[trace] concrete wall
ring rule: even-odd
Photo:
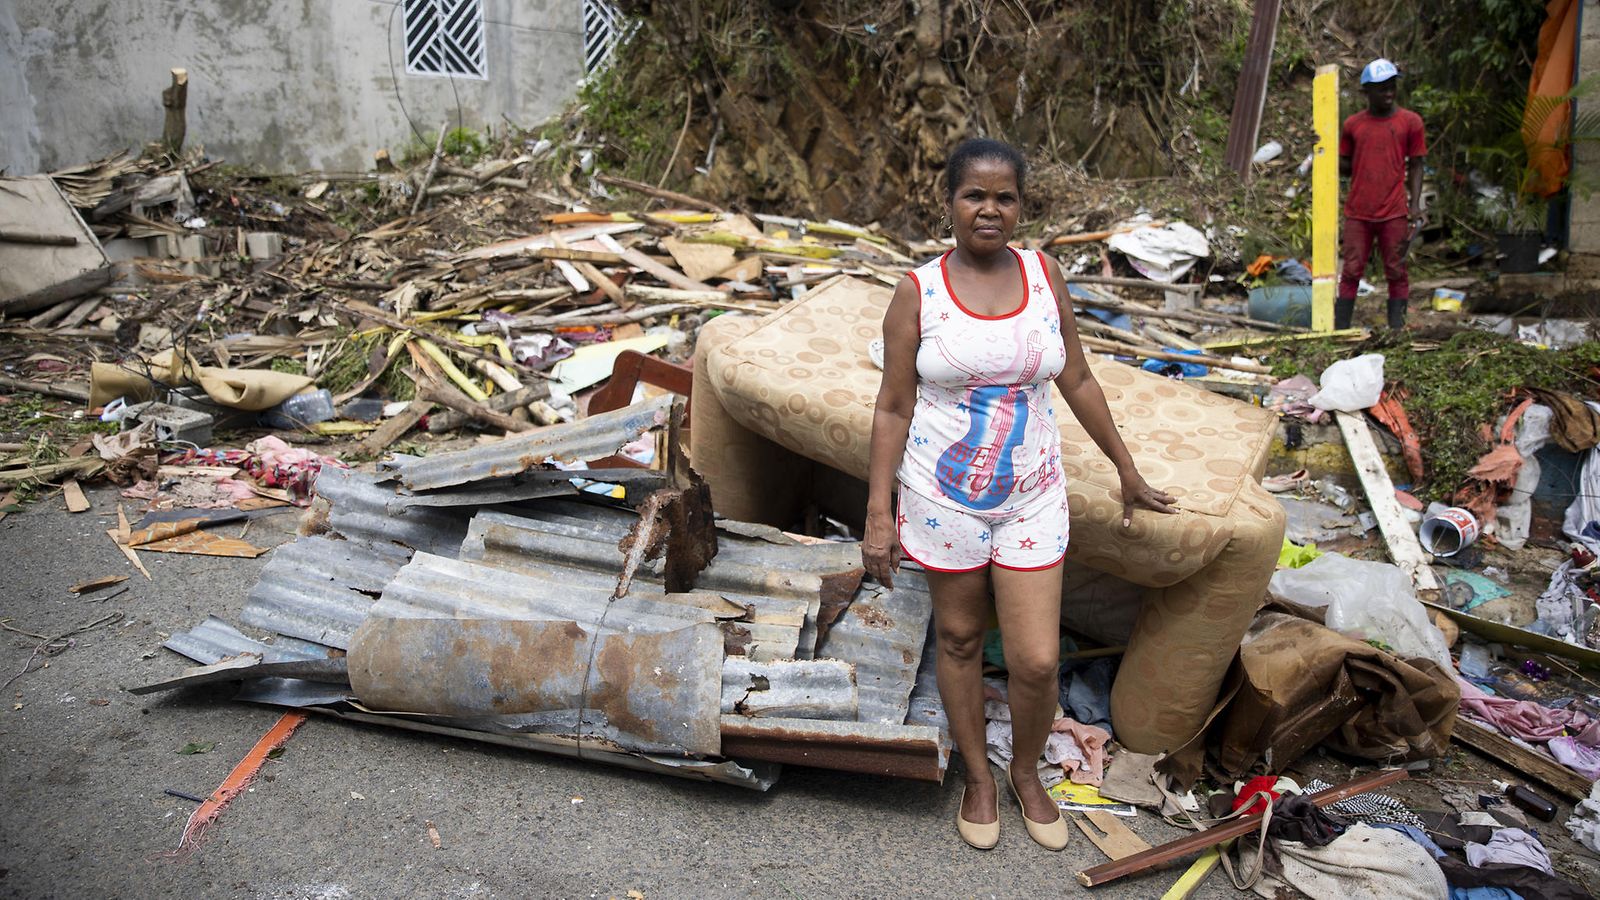
[[[366,169],[376,148],[388,146],[395,155],[415,138],[400,102],[430,147],[442,120],[456,125],[457,107],[466,126],[503,125],[502,115],[521,125],[535,125],[572,99],[582,72],[581,0],[484,0],[487,80],[406,75],[398,0],[0,0],[0,169],[26,175],[92,159],[160,138],[165,115],[159,99],[173,66],[189,69],[187,147],[202,143],[210,156],[278,171]]]

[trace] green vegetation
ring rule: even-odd
[[[1564,351],[1541,350],[1486,331],[1461,331],[1430,350],[1408,336],[1374,338],[1362,351],[1384,353],[1386,383],[1406,391],[1404,407],[1426,450],[1428,477],[1425,493],[1430,499],[1444,499],[1465,480],[1466,473],[1490,447],[1479,434],[1481,425],[1493,426],[1512,407],[1516,390],[1527,386],[1591,396],[1597,386],[1592,372],[1600,363],[1600,343],[1586,343]],[[1354,355],[1349,345],[1331,341],[1305,341],[1279,351],[1273,362],[1273,375],[1280,378],[1302,373],[1316,379],[1331,362]]]

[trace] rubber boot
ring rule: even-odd
[[[1387,305],[1387,317],[1389,329],[1398,331],[1404,329],[1406,325],[1409,298],[1389,298]]]
[[[1336,297],[1334,308],[1334,329],[1347,329],[1351,327],[1355,303],[1355,298]]]

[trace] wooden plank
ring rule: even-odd
[[[617,254],[627,264],[665,282],[676,289],[696,291],[711,291],[716,290],[712,286],[690,278],[674,269],[657,262],[645,254],[635,249],[623,247],[608,235],[599,235],[596,239],[610,251]]]
[[[1257,830],[1260,826],[1261,814],[1253,814],[1187,836],[1153,849],[1074,873],[1081,885],[1092,887],[1145,871]],[[1403,769],[1389,769],[1374,772],[1340,786],[1308,796],[1315,805],[1321,808],[1359,794],[1376,790],[1407,778],[1409,774]]]
[[[1545,654],[1574,661],[1580,665],[1600,671],[1600,652],[1586,647],[1567,643],[1551,637],[1478,617],[1434,602],[1424,601],[1425,605],[1455,622],[1463,630],[1477,635],[1487,641],[1518,645]]]
[[[1117,860],[1151,849],[1151,845],[1129,829],[1114,814],[1098,811],[1088,811],[1083,814],[1089,819],[1087,823],[1076,815],[1071,817],[1075,825],[1110,859]]]
[[[1465,718],[1457,718],[1452,738],[1504,765],[1514,771],[1537,780],[1575,801],[1588,798],[1591,786],[1590,781],[1552,759],[1518,745],[1504,736]]]
[[[1230,840],[1208,850],[1199,857],[1172,886],[1162,895],[1161,900],[1185,900],[1194,894],[1205,880],[1219,865],[1223,854],[1230,852],[1235,841]]]
[[[80,513],[89,511],[92,507],[90,502],[76,479],[69,479],[63,485],[63,496],[69,513]]]
[[[414,400],[400,413],[386,421],[362,441],[362,447],[368,454],[377,454],[382,452],[416,425],[432,409],[433,404],[425,400]]]
[[[1393,483],[1383,463],[1370,429],[1362,415],[1336,411],[1335,416],[1392,560],[1411,578],[1418,591],[1424,593],[1424,599],[1435,599],[1440,588],[1439,582],[1430,566],[1431,558],[1422,548],[1395,495]]]
[[[622,260],[617,254],[606,251],[597,251],[573,249],[562,246],[554,247],[535,247],[527,250],[525,255],[551,260],[561,260],[611,265],[621,264]]]
[[[689,208],[718,213],[724,211],[714,204],[691,196],[660,188],[635,180],[607,174],[600,174],[596,176],[599,181],[647,195],[656,197]]]
[[[1269,367],[1253,363],[1240,362],[1207,355],[1187,355],[1133,346],[1080,334],[1079,339],[1083,347],[1142,358],[1193,363],[1219,368],[1226,368],[1256,374],[1268,375],[1272,372]]]

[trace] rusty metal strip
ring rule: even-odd
[[[856,720],[859,702],[853,666],[838,660],[788,660],[760,663],[739,657],[727,657],[722,668],[722,713],[749,717],[852,721]]]
[[[1248,179],[1260,128],[1282,0],[1256,0],[1244,58],[1237,85],[1225,153],[1225,164],[1242,177]]]
[[[726,715],[722,717],[722,749],[727,757],[811,766],[858,773],[941,783],[948,761],[950,744],[937,729],[920,726],[889,726],[866,723],[819,721],[804,719],[757,719]]]

